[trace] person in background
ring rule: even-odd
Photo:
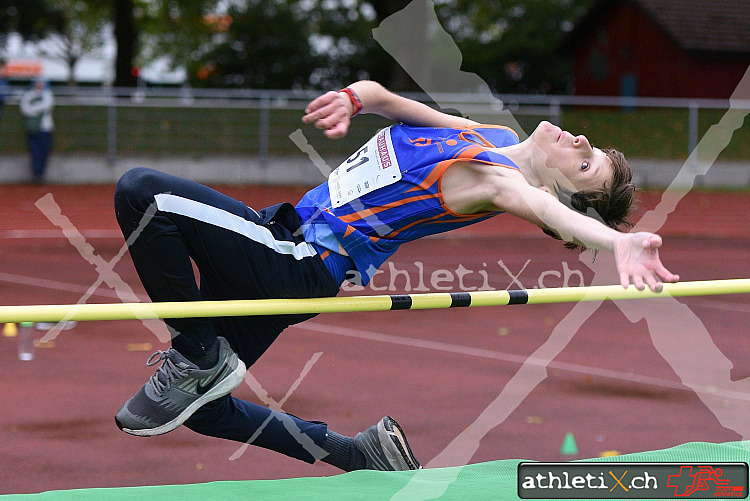
[[[33,177],[35,183],[39,184],[43,182],[52,143],[53,121],[52,114],[54,99],[48,83],[41,79],[35,79],[28,90],[22,94],[20,105],[20,110],[24,120],[24,125],[30,154]]]
[[[5,75],[4,61],[0,58],[0,119],[2,118],[4,103],[5,105],[5,101],[9,95],[9,87]]]

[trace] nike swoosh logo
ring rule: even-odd
[[[224,369],[227,365],[227,361],[225,358],[224,362],[215,375],[210,378],[205,384],[199,382],[196,388],[196,392],[198,395],[202,395],[206,393],[213,385],[222,374]]]

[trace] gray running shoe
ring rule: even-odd
[[[402,429],[393,418],[386,416],[381,421],[364,431],[357,434],[354,438],[354,446],[363,453],[366,459],[366,469],[390,471],[415,470],[422,467],[413,454]]]
[[[144,386],[122,406],[115,418],[118,427],[123,431],[132,435],[143,436],[150,436],[163,434],[173,430],[182,424],[198,409],[205,404],[229,393],[241,384],[245,376],[246,367],[229,346],[228,342],[219,336],[218,361],[213,368],[202,370],[173,349],[158,351],[149,358],[147,365],[152,366],[162,361],[162,365]]]

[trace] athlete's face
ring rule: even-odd
[[[531,138],[540,153],[537,159],[544,168],[552,186],[556,183],[564,186],[572,184],[575,191],[586,191],[604,188],[605,183],[613,178],[613,167],[610,160],[603,151],[597,148],[593,148],[586,137],[582,135],[575,136],[548,122],[542,121],[532,134]]]

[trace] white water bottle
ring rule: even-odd
[[[18,325],[18,332],[17,336],[18,344],[18,359],[22,361],[31,361],[34,357],[34,326],[33,322],[20,322]]]

